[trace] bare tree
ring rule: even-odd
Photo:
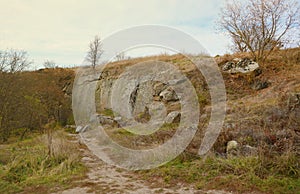
[[[126,57],[124,52],[121,52],[116,55],[116,60],[119,61],[125,60]]]
[[[32,62],[28,60],[26,51],[8,50],[5,51],[0,51],[0,137],[0,141],[6,141],[10,134],[10,130],[13,126],[17,125],[18,121],[14,120],[14,116],[16,115],[19,110],[20,104],[20,99],[24,96],[21,94],[23,85],[17,81],[20,75],[18,72],[22,71],[29,66]]]
[[[22,71],[28,67],[32,64],[32,63],[33,62],[28,60],[27,52],[25,51],[19,50],[21,51],[15,50],[11,50],[7,51],[8,50],[0,52],[0,72],[3,72],[14,73]]]
[[[281,47],[290,40],[288,37],[288,33],[293,29],[299,28],[300,18],[299,10],[300,11],[298,3],[294,0],[256,0],[242,1],[232,0],[226,4],[221,13],[221,16],[218,25],[219,30],[227,32],[233,41],[235,51],[250,52],[256,61],[264,61],[271,53],[275,49]]]
[[[45,68],[55,68],[56,67],[56,63],[55,62],[50,60],[46,60],[43,65],[44,65]]]
[[[94,69],[99,62],[99,60],[101,56],[103,53],[102,46],[102,42],[100,38],[101,37],[95,36],[94,40],[90,42],[89,47],[89,52],[88,50],[87,55],[85,60],[90,63],[90,64]]]

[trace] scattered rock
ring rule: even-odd
[[[65,84],[62,89],[62,90],[65,94],[67,96],[71,96],[72,94],[72,88],[73,90],[72,83],[70,82],[69,82],[65,83]]]
[[[89,128],[89,125],[85,125],[87,126],[77,126],[76,130],[75,131],[75,132],[80,133],[84,132],[85,131]]]
[[[167,102],[171,101],[175,101],[179,99],[178,98],[175,92],[172,88],[168,87],[166,90],[162,91],[159,95],[161,99]]]
[[[64,126],[64,128],[67,128],[76,129],[76,125],[68,125]]]
[[[99,114],[95,114],[92,116],[91,117],[89,122],[91,123],[105,125],[114,126],[118,126],[118,121],[121,120],[121,117],[112,118],[114,117],[112,117]]]
[[[258,152],[257,148],[253,147],[249,145],[245,145],[241,147],[240,152],[239,154],[243,156],[255,156],[259,153]]]
[[[226,152],[227,156],[255,156],[259,153],[258,152],[257,148],[253,147],[249,145],[238,145],[240,144],[236,141],[234,140],[227,142]]]
[[[174,111],[170,113],[169,113],[166,118],[165,121],[165,123],[169,124],[172,123],[178,123],[180,121],[180,117],[181,115],[179,111]]]
[[[122,120],[122,117],[116,117],[115,116],[114,121],[118,122]]]
[[[115,124],[115,120],[111,117],[102,115],[98,115],[98,117],[100,124],[105,125],[114,125]]]
[[[153,86],[153,96],[159,96],[160,93],[165,89],[166,89],[166,84],[159,82],[160,83],[155,83]]]
[[[83,127],[81,126],[77,126],[75,132],[78,133],[82,130]]]
[[[238,148],[238,144],[237,141],[233,140],[232,140],[227,143],[226,152],[227,154],[231,154],[230,153]]]

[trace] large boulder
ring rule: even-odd
[[[255,62],[250,59],[246,58],[241,59],[237,58],[232,61],[226,62],[222,69],[224,72],[233,73],[247,73],[252,72],[258,69],[259,69],[259,64]]]

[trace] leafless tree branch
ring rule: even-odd
[[[242,3],[241,1],[233,0],[226,4],[222,11],[220,19],[218,23],[218,29],[228,33],[232,40],[236,51],[245,52],[250,52],[255,60],[260,61],[264,61],[276,48],[280,48],[289,40],[288,33],[293,29],[299,29],[300,19],[300,8],[298,3],[294,0],[250,0]]]
[[[89,52],[88,50],[86,58],[85,60],[90,63],[90,64],[94,69],[99,62],[99,60],[101,56],[103,53],[102,46],[102,42],[99,36],[95,36],[94,40],[90,42],[89,47]]]
[[[25,51],[11,50],[7,50],[5,51],[0,51],[0,72],[14,73],[22,71],[28,67],[32,64],[32,63],[33,62],[28,60],[27,52]]]

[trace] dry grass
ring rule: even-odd
[[[39,137],[22,141],[12,144],[6,146],[11,152],[9,161],[5,164],[0,165],[0,193],[13,193],[23,191],[29,191],[33,189],[35,193],[46,189],[49,193],[51,189],[54,189],[53,186],[66,188],[71,186],[70,181],[76,176],[83,176],[83,172],[85,171],[85,167],[81,164],[77,146],[71,143],[66,139],[67,137],[65,133],[61,131],[56,131],[53,136],[53,155],[49,157],[47,150],[47,139],[46,135]]]
[[[277,193],[297,193],[300,188],[300,181],[299,161],[296,156],[291,153],[285,153],[287,154],[275,156],[272,160],[261,156],[257,157],[235,157],[228,159],[210,156],[205,159],[201,159],[192,157],[181,156],[166,165],[156,169],[140,172],[141,177],[152,181],[152,184],[156,184],[158,186],[171,186],[180,182],[193,185],[197,189],[205,190],[208,189],[218,189],[237,192],[238,193],[258,192]]]
[[[233,139],[238,141],[241,145],[250,145],[256,147],[259,151],[259,156],[245,157],[241,156],[226,159],[226,158],[212,156],[203,161],[195,157],[185,160],[179,157],[165,166],[145,172],[141,172],[141,176],[154,182],[158,185],[173,185],[179,182],[183,182],[189,184],[193,184],[196,188],[207,189],[226,189],[235,191],[239,193],[255,192],[278,193],[298,193],[300,189],[300,162],[294,147],[295,131],[299,125],[296,112],[288,110],[288,102],[289,96],[300,91],[300,48],[281,50],[272,54],[264,64],[260,64],[263,73],[254,79],[267,80],[272,84],[267,88],[259,91],[251,89],[250,84],[245,77],[232,75],[223,73],[228,96],[228,108],[226,121],[222,132],[214,147],[214,151],[224,156],[227,142]],[[215,58],[220,67],[225,63],[235,58],[251,57],[246,53],[238,53],[233,55],[227,55]]]

